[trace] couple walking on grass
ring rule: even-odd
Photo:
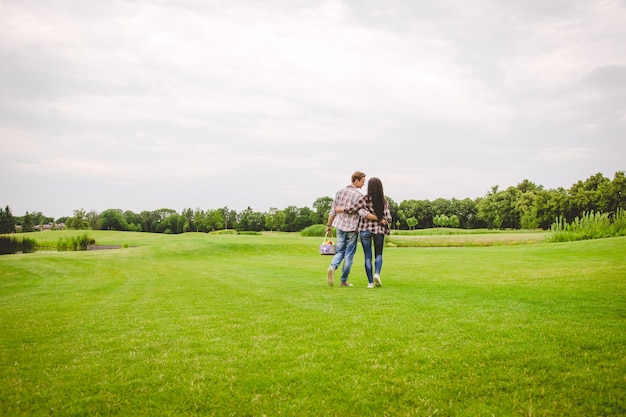
[[[330,232],[333,226],[336,228],[336,252],[327,271],[327,284],[332,287],[335,279],[334,274],[343,260],[340,287],[352,287],[348,279],[357,245],[357,238],[360,237],[365,259],[365,269],[368,281],[367,288],[381,287],[382,283],[380,275],[383,261],[382,255],[385,236],[389,234],[389,224],[392,220],[388,203],[384,196],[382,183],[379,178],[373,177],[369,180],[367,194],[363,195],[359,190],[365,183],[366,176],[363,172],[357,171],[352,175],[350,184],[337,192],[330,211],[325,231]],[[374,265],[372,265],[372,243],[374,247]]]

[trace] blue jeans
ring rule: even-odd
[[[336,231],[337,235],[336,244],[336,252],[331,262],[333,269],[337,270],[343,259],[343,265],[342,270],[341,281],[346,282],[352,266],[357,244],[357,233],[353,231],[349,232],[342,231],[337,229]]]
[[[372,240],[374,244],[374,249],[375,259],[374,263],[375,273],[380,274],[382,268],[383,260],[382,253],[383,251],[385,235],[383,234],[374,234],[369,231],[360,231],[360,239],[364,253],[365,263],[365,269],[368,280],[369,283],[373,283],[372,262]]]

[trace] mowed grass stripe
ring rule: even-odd
[[[285,233],[260,236],[216,236],[201,234],[158,236],[131,234],[104,232],[97,242],[129,243],[140,247],[91,253],[41,253],[0,258],[0,365],[0,411],[7,415],[89,414],[136,415],[566,415],[579,414],[616,415],[624,410],[625,251],[626,241],[622,238],[591,242],[483,248],[386,248],[382,289],[366,289],[360,247],[352,273],[353,288],[329,288],[323,277],[331,257],[317,255],[318,240]]]

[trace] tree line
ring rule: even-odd
[[[569,188],[546,189],[526,179],[514,186],[501,190],[496,184],[484,196],[474,199],[405,200],[398,204],[391,198],[387,196],[393,220],[392,228],[405,229],[440,227],[514,229],[548,229],[558,219],[570,222],[586,213],[595,212],[613,214],[620,209],[626,209],[626,179],[624,171],[617,171],[612,180],[599,173],[575,183]],[[71,229],[116,230],[162,233],[207,232],[229,229],[240,231],[276,231],[297,232],[315,224],[325,224],[334,198],[326,196],[313,201],[312,208],[291,206],[284,209],[271,208],[268,212],[255,211],[250,207],[238,212],[227,207],[206,210],[186,208],[180,214],[175,210],[166,208],[136,213],[119,209],[108,209],[100,213],[94,211],[74,210],[73,216],[55,220],[37,212],[18,217],[13,216],[8,206],[4,209],[0,208],[0,233],[10,233],[16,230],[16,225],[23,232],[34,230],[34,226],[52,223],[53,227],[60,225]]]

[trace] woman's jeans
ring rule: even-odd
[[[331,265],[333,269],[337,270],[343,259],[343,263],[341,279],[342,283],[347,281],[353,263],[353,259],[356,251],[357,243],[357,232],[347,232],[336,229],[337,236],[336,243],[336,253],[331,261]]]
[[[376,274],[380,274],[382,268],[383,260],[382,254],[384,245],[385,234],[374,234],[369,231],[360,231],[360,239],[364,253],[365,263],[365,268],[368,280],[369,283],[373,283],[372,262],[372,240],[374,244],[374,251],[375,257],[374,266]]]

